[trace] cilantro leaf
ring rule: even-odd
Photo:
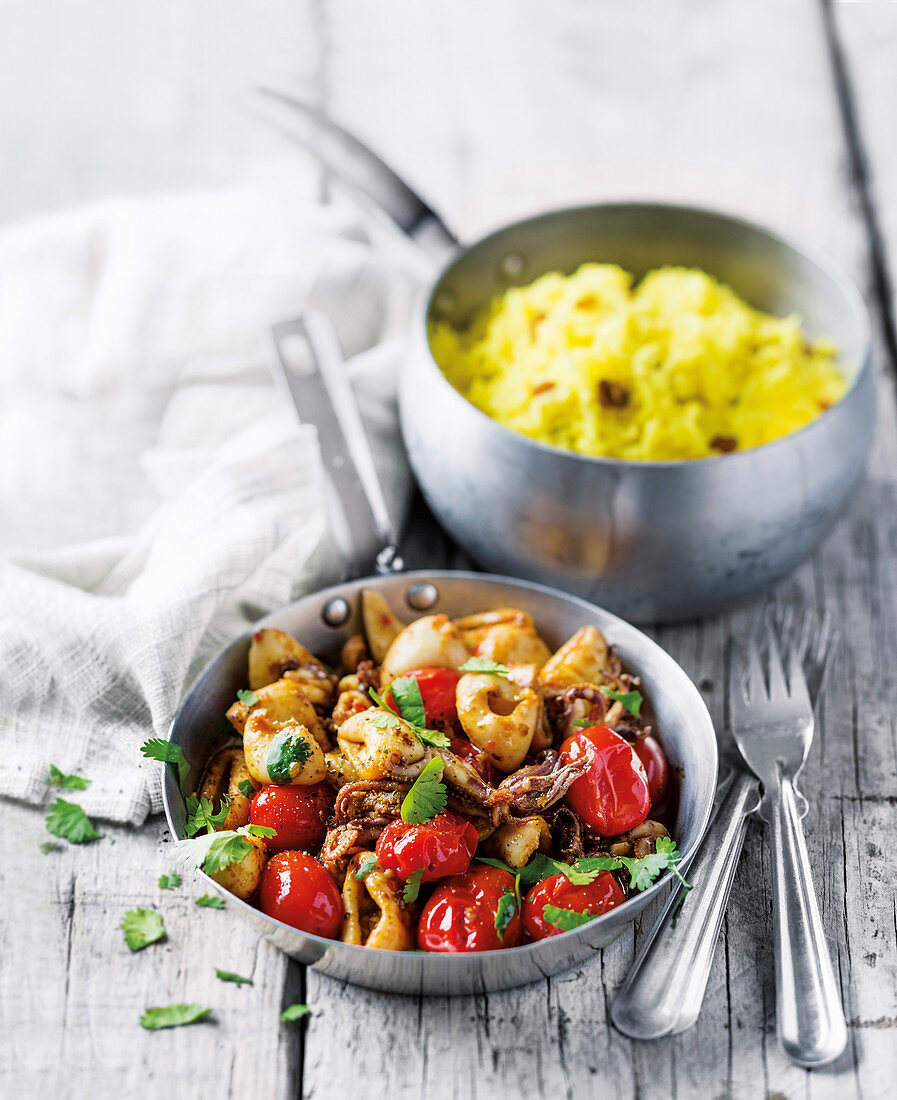
[[[439,731],[429,729],[423,724],[424,720],[422,715],[420,724],[412,722],[403,715],[401,719],[385,702],[375,689],[369,687],[368,691],[371,698],[380,709],[379,713],[370,716],[370,720],[381,728],[399,728],[401,721],[409,726],[420,741],[424,744],[442,748],[449,748],[450,740],[447,735]],[[420,695],[419,687],[413,677],[399,678],[413,681]],[[392,690],[396,682],[395,680],[389,689]]]
[[[639,691],[635,690],[625,693],[616,692],[605,686],[601,686],[599,690],[606,696],[622,704],[626,710],[634,716],[638,718],[643,699],[643,697]]]
[[[144,743],[141,748],[143,756],[151,759],[170,764],[176,768],[178,776],[178,785],[183,796],[186,790],[186,782],[189,771],[189,765],[180,746],[159,738],[153,738]]]
[[[402,676],[392,681],[390,685],[390,691],[402,718],[411,725],[426,727],[425,706],[417,679],[413,676]]]
[[[678,862],[682,858],[676,843],[671,837],[659,837],[655,843],[656,852],[641,858],[620,857],[621,862],[629,873],[633,889],[640,891],[648,889],[664,870],[670,870],[683,886],[686,893],[692,888],[679,871]]]
[[[423,877],[423,869],[421,868],[412,872],[405,884],[403,891],[403,901],[408,904],[415,902],[418,897]]]
[[[270,780],[273,784],[289,785],[293,777],[310,758],[313,752],[304,736],[295,729],[285,728],[276,734],[273,739],[266,758],[266,766]]]
[[[178,850],[192,869],[201,869],[208,873],[216,873],[233,863],[241,861],[253,848],[247,837],[273,837],[277,831],[268,827],[251,824],[237,829],[204,834],[191,839],[181,839],[178,844]]]
[[[187,1004],[181,1003],[168,1006],[151,1008],[146,1010],[140,1019],[141,1026],[149,1030],[155,1030],[192,1024],[200,1021],[210,1015],[211,1009],[194,1004]]]
[[[447,798],[447,788],[441,781],[443,765],[439,758],[429,761],[415,781],[402,802],[400,812],[402,820],[411,824],[420,824],[431,820],[445,809]]]
[[[472,656],[459,668],[461,672],[483,673],[505,677],[509,676],[510,670],[506,665],[498,664],[491,660],[477,656]]]
[[[377,857],[373,854],[369,854],[360,861],[356,869],[355,874],[356,880],[364,881],[377,865]]]
[[[293,1004],[288,1006],[283,1011],[280,1016],[280,1023],[286,1023],[295,1022],[300,1020],[309,1015],[311,1011],[309,1007],[303,1004]]]
[[[596,724],[590,720],[581,719],[577,719],[572,722],[572,724],[575,728],[586,729]]]
[[[214,833],[227,817],[229,806],[229,800],[224,796],[219,810],[216,814],[211,800],[205,797],[198,799],[192,809],[188,808],[188,816],[185,826],[186,835],[191,838],[203,829]]]
[[[596,915],[578,912],[548,904],[543,907],[543,917],[549,923],[564,931],[568,931],[582,926],[596,919]]]
[[[494,921],[494,925],[499,938],[503,943],[505,933],[512,920],[518,911],[518,900],[514,892],[506,888],[499,900]]]
[[[94,829],[93,824],[80,806],[58,797],[49,807],[45,826],[52,834],[68,840],[74,844],[87,843],[101,838],[103,834]]]
[[[216,975],[221,981],[230,982],[240,985],[245,984],[253,984],[252,979],[243,977],[232,972],[226,971],[216,968]]]
[[[217,909],[224,909],[225,905],[224,900],[216,896],[207,895],[203,895],[196,899],[196,905],[202,907]]]
[[[147,946],[163,939],[165,935],[162,918],[158,912],[152,909],[139,908],[125,912],[120,926],[124,934],[125,941],[129,949],[133,952],[141,950]]]
[[[619,857],[608,855],[598,855],[579,859],[573,866],[576,871],[588,873],[592,876],[587,881],[592,881],[600,872],[620,870],[622,864]]]
[[[582,885],[590,883],[595,879],[602,869],[583,868],[579,861],[574,865],[567,864],[547,856],[541,853],[537,853],[530,862],[520,872],[521,884],[527,887],[554,875],[561,874],[567,877],[570,882],[576,885]]]
[[[74,774],[67,775],[63,774],[59,768],[50,763],[47,785],[54,786],[58,786],[64,789],[86,790],[92,780],[90,780]]]
[[[240,703],[249,708],[257,704],[258,702],[258,697],[255,692],[241,689],[237,691],[237,697]]]
[[[252,799],[257,791],[252,781],[248,779],[243,779],[238,784],[238,788],[243,796],[249,799]]]
[[[51,841],[45,841],[40,844],[40,851],[45,854],[59,850],[60,846]]]
[[[164,874],[159,878],[158,883],[159,888],[169,890],[174,889],[180,886],[182,881],[181,877],[173,871],[172,873],[168,875]]]

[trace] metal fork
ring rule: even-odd
[[[694,888],[681,914],[682,888],[675,884],[667,903],[650,932],[642,940],[637,958],[612,1004],[611,1013],[615,1026],[629,1037],[645,1039],[680,1033],[694,1025],[700,1012],[728,899],[744,840],[748,817],[760,806],[757,778],[745,769],[734,745],[724,756],[732,767],[721,787],[716,811],[702,844],[688,867],[688,877]],[[790,606],[782,615],[767,611],[764,630],[775,629],[785,650],[801,659],[812,704],[817,706],[838,640],[828,613],[820,621],[812,614],[797,615]],[[736,672],[739,692],[744,677]]]
[[[806,802],[796,789],[796,780],[807,757],[814,729],[813,707],[802,668],[799,645],[793,645],[787,657],[788,673],[786,677],[774,629],[768,623],[766,632],[767,664],[766,676],[757,639],[751,638],[746,669],[734,651],[730,679],[731,724],[733,735],[743,758],[764,787],[759,812],[768,825],[773,871],[773,906],[776,965],[777,1039],[785,1055],[807,1067],[824,1065],[839,1056],[847,1044],[847,1030],[814,891],[801,820],[806,812]]]

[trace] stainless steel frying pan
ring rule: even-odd
[[[311,594],[260,621],[222,650],[193,684],[171,726],[170,740],[181,746],[190,765],[189,783],[196,785],[206,760],[233,734],[224,714],[247,677],[247,658],[253,631],[262,627],[277,627],[295,636],[316,654],[334,654],[351,634],[361,632],[360,595],[364,588],[376,589],[401,617],[441,611],[452,617],[501,606],[516,606],[531,614],[550,646],[558,646],[583,625],[594,625],[608,638],[628,670],[639,674],[671,766],[682,776],[675,834],[686,862],[697,849],[708,822],[716,786],[717,746],[711,719],[697,689],[670,656],[636,628],[583,600],[533,584],[502,577],[460,572],[399,572],[395,540],[332,330],[320,313],[275,328],[275,340],[281,355],[280,383],[316,425],[333,500],[343,503],[344,521],[334,529],[348,569],[378,569],[377,573]],[[579,929],[526,947],[472,954],[442,955],[372,950],[306,934],[262,914],[251,905],[227,894],[228,909],[251,922],[258,931],[286,953],[330,976],[375,989],[414,994],[463,994],[499,989],[536,980],[573,965],[619,934],[664,886],[663,878],[648,890]],[[183,800],[170,773],[165,775],[164,808],[174,836],[182,836],[185,819]],[[296,354],[289,341],[306,339],[311,355]],[[205,875],[208,887],[224,892]]]

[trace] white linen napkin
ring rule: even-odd
[[[280,406],[267,371],[271,323],[295,316],[305,303],[323,309],[335,321],[389,503],[399,523],[410,487],[394,413],[395,372],[418,283],[406,256],[370,234],[357,213],[297,200],[298,182],[286,177],[275,184],[199,194],[112,201],[5,230],[0,235],[0,544],[0,696],[1,794],[37,803],[46,797],[49,764],[92,780],[78,801],[90,815],[135,824],[161,808],[161,768],[140,756],[139,746],[148,736],[164,736],[185,688],[213,652],[258,616],[335,579],[339,566],[327,537],[315,430]]]

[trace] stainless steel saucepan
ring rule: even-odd
[[[305,105],[276,92],[264,94],[265,109],[276,125],[303,144],[430,256],[434,277],[414,324],[400,392],[402,426],[410,460],[431,509],[451,534],[485,567],[550,584],[601,604],[636,622],[661,621],[704,615],[759,593],[806,558],[841,512],[863,467],[875,422],[875,393],[866,306],[850,279],[825,256],[747,221],[710,210],[653,203],[608,203],[552,212],[512,224],[462,249],[438,215],[368,148]],[[803,430],[757,449],[689,462],[637,462],[584,456],[535,442],[490,420],[446,381],[431,354],[427,327],[434,319],[463,326],[477,309],[512,285],[525,285],[548,271],[572,272],[584,262],[615,262],[637,276],[666,264],[700,267],[729,285],[754,306],[776,314],[799,313],[810,337],[828,337],[836,343],[852,385],[844,398]]]
[[[686,862],[696,850],[707,826],[716,787],[717,749],[712,722],[699,693],[680,667],[649,638],[612,614],[575,597],[506,577],[454,572],[400,573],[389,518],[376,488],[372,464],[332,331],[322,315],[312,315],[274,330],[285,372],[281,382],[317,426],[326,473],[347,514],[334,531],[347,561],[361,570],[377,568],[376,575],[345,582],[305,597],[260,621],[225,648],[195,681],[171,726],[170,739],[181,746],[190,765],[189,784],[196,785],[207,759],[233,735],[224,714],[247,678],[247,658],[253,630],[272,626],[293,634],[316,654],[335,654],[348,636],[361,631],[360,594],[364,588],[377,590],[399,614],[411,618],[441,611],[452,617],[495,607],[516,606],[529,613],[550,645],[558,646],[583,625],[594,625],[608,638],[628,670],[639,675],[672,768],[681,776],[675,835]],[[454,994],[485,992],[536,980],[579,962],[624,930],[666,883],[663,878],[646,891],[577,930],[524,947],[472,954],[444,955],[371,950],[310,935],[265,916],[249,904],[227,894],[229,910],[250,921],[259,932],[288,954],[328,975],[371,988],[405,993]],[[185,817],[184,803],[171,773],[165,776],[164,807],[173,836],[182,836]],[[287,351],[287,342],[306,337],[314,354],[304,358]],[[208,888],[220,889],[208,877]],[[354,435],[349,446],[346,428]]]

